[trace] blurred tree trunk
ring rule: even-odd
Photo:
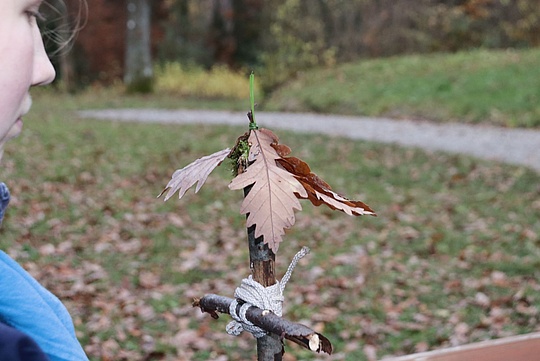
[[[151,36],[150,17],[150,0],[127,0],[127,15],[126,49],[125,64],[124,83],[126,84],[128,92],[145,93],[152,91],[153,77],[150,40]]]
[[[230,1],[214,0],[212,6],[212,16],[210,21],[207,39],[207,42],[212,52],[213,63],[226,64],[229,66],[233,66],[235,61],[234,57],[237,47],[237,40],[233,37],[231,29],[233,25],[233,15],[230,3]]]
[[[60,79],[62,88],[70,92],[75,91],[76,87],[76,82],[74,68],[74,61],[71,50],[70,52],[68,41],[69,43],[70,39],[65,38],[71,36],[70,14],[65,6],[61,7],[56,7],[56,9],[61,9],[60,25],[59,26],[60,29],[67,29],[68,35],[64,35],[61,41],[67,43],[63,44],[60,44],[60,47],[66,46],[69,49],[61,49],[58,54],[59,61],[59,65],[61,77]]]
[[[318,0],[318,3],[321,20],[324,25],[324,33],[325,37],[324,39],[327,46],[331,48],[335,32],[335,27],[333,21],[332,14],[333,14],[332,10],[330,6],[326,0]]]
[[[269,25],[265,17],[264,8],[265,2],[262,0],[232,0],[233,21],[234,21],[232,33],[236,43],[236,47],[234,57],[235,65],[247,64],[251,66],[255,65],[259,59],[259,53],[261,48],[260,39],[261,32]]]

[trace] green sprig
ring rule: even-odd
[[[250,121],[249,128],[250,130],[254,130],[258,129],[258,125],[255,121],[254,109],[255,107],[254,86],[254,75],[253,70],[250,75],[250,108],[251,106],[250,113]]]

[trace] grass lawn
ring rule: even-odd
[[[246,129],[211,126],[183,126],[118,123],[75,119],[71,110],[95,104],[125,106],[121,99],[52,98],[49,93],[36,95],[34,111],[25,120],[24,134],[7,146],[0,177],[9,185],[14,198],[1,231],[0,247],[21,262],[41,282],[61,298],[72,313],[80,338],[92,360],[225,360],[254,359],[254,341],[248,334],[234,339],[225,333],[227,315],[216,321],[191,306],[191,299],[211,292],[231,296],[242,278],[250,274],[243,216],[238,214],[242,193],[226,190],[231,177],[225,164],[217,169],[197,195],[190,190],[183,200],[156,200],[174,170],[204,155],[231,146]],[[341,192],[354,199],[361,199],[377,211],[378,217],[353,218],[303,202],[304,211],[297,214],[297,223],[285,238],[277,256],[278,273],[282,275],[294,253],[307,244],[313,252],[298,266],[285,292],[285,315],[324,333],[334,343],[335,355],[321,360],[366,360],[372,350],[379,356],[408,353],[540,330],[540,175],[527,169],[476,160],[471,158],[321,136],[278,132],[283,143],[311,165],[312,170]],[[294,345],[286,344],[287,360],[317,359]],[[136,104],[161,104],[165,101],[149,98]]]
[[[265,103],[265,108],[271,110],[308,111],[354,115],[383,116],[398,118],[417,118],[435,121],[454,121],[476,123],[487,123],[510,127],[540,127],[540,48],[529,50],[510,50],[494,51],[482,50],[452,54],[419,55],[360,61],[325,70],[320,69],[299,74],[297,79],[276,92]]]

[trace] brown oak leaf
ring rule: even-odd
[[[195,193],[197,193],[205,182],[210,173],[229,155],[230,150],[228,148],[198,159],[181,169],[176,170],[165,188],[158,196],[158,198],[167,193],[164,200],[168,200],[174,193],[178,191],[179,198],[182,198],[186,191],[196,183],[197,183]]]
[[[250,164],[245,171],[233,179],[229,186],[230,189],[241,189],[252,186],[241,206],[240,214],[247,214],[247,228],[256,224],[255,237],[263,236],[264,240],[275,254],[276,253],[286,229],[290,228],[295,222],[294,210],[301,210],[302,208],[297,198],[297,194],[303,198],[307,198],[308,194],[302,185],[292,174],[276,163],[281,157],[272,145],[278,143],[277,136],[268,129],[251,130],[249,138],[250,147],[248,159]]]
[[[283,157],[277,160],[278,164],[290,173],[294,175],[302,185],[307,192],[307,196],[305,197],[298,194],[298,198],[308,199],[316,206],[325,204],[332,209],[342,211],[351,216],[368,215],[372,215],[376,216],[376,214],[369,206],[362,202],[350,200],[339,194],[333,191],[331,187],[327,183],[312,172],[308,164],[296,157]],[[283,152],[282,154],[287,155],[291,152]],[[283,149],[283,145],[278,145]],[[277,143],[274,148],[278,147]]]

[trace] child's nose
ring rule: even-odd
[[[45,85],[51,83],[54,79],[56,75],[55,70],[46,53],[41,35],[36,25],[34,42],[35,46],[34,53],[34,66],[33,73],[32,86]]]

